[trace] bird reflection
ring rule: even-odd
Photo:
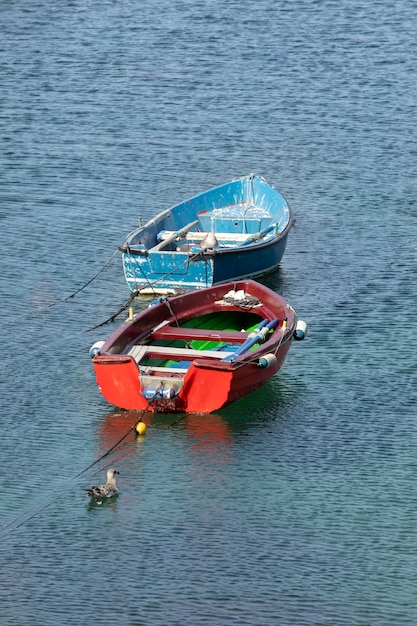
[[[113,512],[116,510],[117,504],[117,498],[98,500],[91,498],[87,506],[87,511],[91,512],[97,509],[104,509],[109,510]]]

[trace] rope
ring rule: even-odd
[[[89,332],[105,325],[110,322],[113,322],[123,311],[127,309],[132,302],[134,298],[140,294],[140,290],[136,289],[131,295],[127,302],[115,313],[108,318],[104,321],[86,330],[85,332]],[[143,274],[151,290],[158,281],[163,280],[167,276],[171,274],[180,268],[185,264],[191,261],[195,257],[199,255],[197,254],[192,257],[188,259],[172,270],[152,282],[148,281],[147,277]],[[138,264],[138,267],[142,273],[144,273],[142,269]],[[130,260],[130,254],[129,256],[129,262]],[[173,312],[170,310],[171,314]],[[168,304],[168,308],[170,308]],[[135,281],[135,275],[134,278]]]
[[[65,495],[64,493],[53,498],[49,501],[42,505],[32,513],[29,510],[23,513],[0,529],[0,540],[29,521],[49,507],[57,500]],[[130,427],[126,433],[110,448],[102,454],[94,461],[74,476],[70,481],[74,481],[106,457],[125,440],[130,433],[136,429],[137,425],[141,421],[144,414],[150,406],[149,403],[146,409],[142,410],[142,414],[137,421],[134,426]]]
[[[283,319],[283,324],[285,324],[285,329],[283,326],[282,330],[283,330],[281,338],[273,354],[276,356],[277,353],[283,341],[288,329],[287,326],[287,317],[285,317],[284,321]]]
[[[179,418],[170,424],[166,426],[166,429],[170,428],[175,425],[177,424],[185,418],[187,417],[187,415],[186,413]]]
[[[149,281],[142,268],[140,264],[136,263],[133,263],[134,259],[132,259],[130,252],[130,248],[126,247],[126,251],[129,257],[130,268],[137,290],[139,291],[134,270],[134,266],[138,268],[148,285],[151,290],[154,285],[163,280],[180,269],[185,265],[187,265],[193,261],[197,257],[201,256],[201,252],[198,252],[188,258],[168,272],[162,275],[153,281]],[[206,278],[206,285],[207,283],[207,276]],[[206,265],[207,267],[207,260]]]
[[[133,276],[134,281],[136,289],[136,292],[140,291],[139,290],[135,270],[134,272],[134,267],[132,258],[130,248],[129,246],[126,246],[126,250],[128,255],[130,270]],[[149,281],[140,264],[135,261],[135,265],[139,270],[142,273],[143,277],[148,284],[148,285],[152,290],[152,285],[150,281]]]
[[[114,314],[108,318],[104,321],[86,330],[85,333],[103,326],[109,322],[114,321],[118,315],[120,315],[125,309],[129,307],[134,298],[138,295],[138,291],[134,291],[131,295],[127,302]]]
[[[64,298],[60,299],[49,305],[49,308],[51,308],[60,302],[64,302],[74,297],[94,281],[104,270],[108,266],[119,251],[117,248],[112,255],[95,275],[88,280],[87,282],[74,292]]]
[[[57,500],[66,494],[61,494],[42,505],[33,512],[27,511],[23,513],[0,529],[0,540],[29,521],[51,506]],[[130,427],[124,435],[110,448],[77,474],[70,480],[74,481],[85,473],[114,451],[128,436],[131,432],[136,430],[137,425],[141,422],[143,416],[151,405],[150,404],[142,411],[142,414],[136,422],[134,426]],[[177,424],[185,418],[188,414],[184,414],[165,428],[170,428]]]
[[[133,430],[135,430],[136,426],[141,420],[141,417],[134,426],[130,427],[126,433],[108,450],[89,465],[77,474],[72,480],[74,480],[79,477],[98,463],[104,458],[109,455],[112,451],[122,443],[130,433]],[[146,408],[142,413],[146,412]]]
[[[169,300],[166,298],[160,301],[163,302],[167,307],[171,315],[174,319],[177,326],[179,329],[179,323],[177,318],[171,307]]]

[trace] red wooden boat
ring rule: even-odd
[[[188,293],[170,298],[161,298],[146,309],[127,320],[105,341],[95,343],[90,350],[99,389],[108,402],[120,408],[164,412],[210,413],[256,390],[280,369],[293,339],[303,339],[307,329],[306,323],[297,320],[295,312],[283,297],[261,284],[252,280],[243,280]]]

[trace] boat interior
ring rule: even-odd
[[[160,324],[138,343],[133,342],[126,348],[125,353],[133,357],[138,365],[143,381],[143,376],[154,378],[153,382],[165,382],[168,377],[171,384],[173,378],[182,378],[190,366],[193,360],[198,359],[224,360],[233,356],[235,352],[247,339],[250,333],[258,327],[263,318],[258,314],[248,311],[224,311],[213,314],[206,314],[177,326],[173,321]],[[150,384],[147,379],[145,387]],[[156,381],[155,376],[162,380]]]
[[[225,248],[248,244],[261,239],[275,230],[280,230],[269,211],[245,202],[237,204],[211,210],[201,211],[197,214],[197,219],[177,230],[162,229],[157,234],[157,244],[151,249],[155,251],[162,250],[181,251],[190,250],[194,246],[198,247],[196,251],[200,250],[203,243],[209,233],[214,233],[215,241],[213,246],[207,245],[208,248],[213,247]]]

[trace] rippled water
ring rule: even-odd
[[[121,2],[20,0],[0,4],[0,318],[2,330],[1,409],[0,607],[2,625],[109,624],[158,626],[175,625],[395,626],[416,624],[417,458],[415,337],[416,333],[416,101],[417,5],[411,0],[296,0],[292,3],[267,0]],[[114,411],[99,395],[88,356],[89,345],[110,333],[115,323],[89,330],[115,313],[129,299],[117,247],[138,222],[187,197],[252,171],[264,176],[288,197],[297,219],[280,269],[264,281],[282,293],[309,324],[308,340],[293,345],[281,372],[260,391],[212,416],[153,416],[143,437],[127,436],[114,451],[92,466],[127,433],[138,415]],[[91,507],[82,490],[103,478],[109,463],[118,467],[121,494],[115,504]]]

